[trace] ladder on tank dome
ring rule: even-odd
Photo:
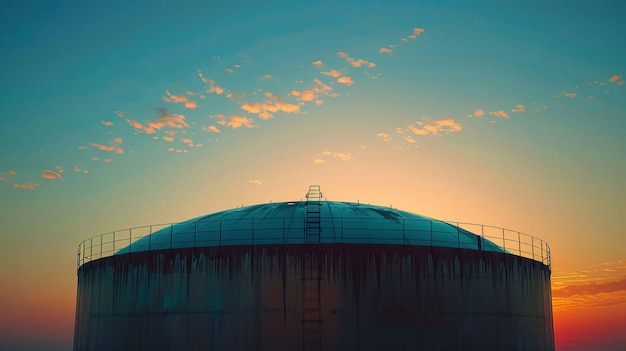
[[[308,245],[311,244],[319,244],[321,233],[321,203],[322,195],[319,185],[311,185],[306,195],[306,210],[304,234],[304,239],[305,245],[302,277],[303,285],[303,351],[321,350],[321,295],[319,263],[316,255],[317,249],[317,245]]]

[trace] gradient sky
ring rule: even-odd
[[[76,247],[81,240],[113,230],[155,223],[174,222],[238,206],[303,198],[310,184],[319,184],[327,199],[387,205],[440,219],[486,224],[518,230],[546,240],[551,247],[556,341],[558,350],[623,350],[626,346],[626,137],[626,26],[624,1],[393,1],[318,1],[229,1],[227,5],[204,1],[148,1],[38,1],[5,3],[0,14],[0,98],[2,114],[0,133],[0,350],[67,350],[72,344],[76,289]]]

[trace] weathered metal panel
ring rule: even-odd
[[[337,350],[554,350],[549,267],[535,261],[510,254],[446,248],[393,245],[346,244],[320,244],[316,245],[285,245],[210,247],[153,251],[112,256],[87,263],[79,269],[76,327],[74,350],[293,350],[306,349]],[[319,270],[320,343],[305,344],[306,333],[303,329],[303,272],[306,260]]]

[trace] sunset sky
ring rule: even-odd
[[[626,4],[622,1],[327,1],[308,2],[292,1],[114,1],[103,2],[57,1],[9,2],[0,13],[0,209],[0,350],[68,350],[72,346],[76,290],[76,247],[81,240],[113,230],[155,223],[175,222],[237,206],[302,199],[310,184],[319,184],[327,200],[388,205],[438,219],[487,224],[516,230],[541,238],[551,246],[554,313],[557,350],[626,350],[626,88]]]

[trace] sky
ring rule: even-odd
[[[238,206],[303,199],[310,184],[320,185],[325,199],[390,206],[439,219],[491,225],[528,233],[549,243],[551,250],[554,322],[557,350],[623,350],[626,346],[626,189],[626,44],[626,5],[622,0],[576,1],[233,1],[111,1],[105,2],[63,1],[8,2],[0,13],[0,283],[0,350],[68,350],[72,345],[76,292],[76,254],[79,241],[110,231],[156,223],[171,223]]]

